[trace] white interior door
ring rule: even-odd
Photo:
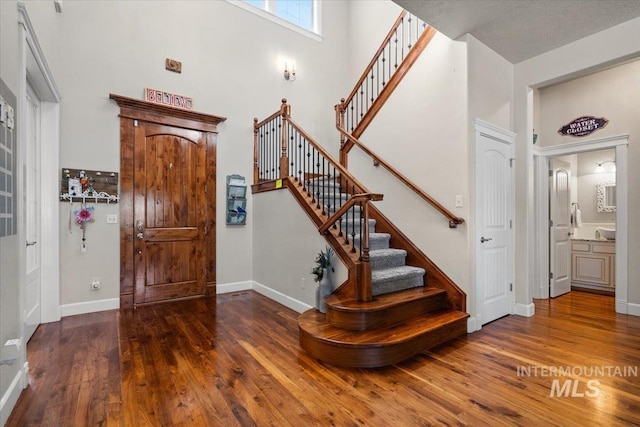
[[[40,267],[41,263],[40,224],[40,119],[40,101],[29,84],[27,90],[26,138],[27,142],[25,156],[25,195],[26,223],[25,227],[26,239],[26,278],[25,309],[25,342],[29,340],[41,322],[41,276]]]
[[[476,282],[479,324],[482,325],[511,313],[513,300],[512,293],[514,255],[513,250],[512,207],[513,203],[511,158],[512,146],[510,140],[504,140],[477,131],[476,138],[475,178],[476,182],[476,231],[475,235],[476,261]]]
[[[549,240],[550,244],[550,297],[556,297],[571,291],[570,228],[570,177],[570,164],[557,159],[550,159],[550,188],[549,192],[550,230]]]

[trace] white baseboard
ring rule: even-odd
[[[105,299],[78,303],[66,304],[60,306],[60,313],[61,317],[97,312],[115,309],[120,309],[120,302],[119,298],[112,298],[110,299]]]
[[[275,290],[256,282],[253,282],[253,289],[257,292],[287,307],[299,313],[301,313],[310,309],[313,307],[305,303],[290,297],[276,290]]]
[[[514,314],[526,317],[532,317],[535,313],[535,307],[534,303],[524,304],[516,303],[514,306]]]
[[[26,370],[28,370],[28,364],[25,364],[25,366],[17,372],[7,390],[0,400],[0,425],[4,426],[18,400],[23,388],[26,383]]]
[[[480,320],[478,316],[472,316],[468,318],[467,323],[467,333],[470,333],[475,332],[481,330],[482,326],[480,323]]]
[[[216,294],[222,294],[242,291],[245,290],[249,290],[253,289],[253,281],[244,281],[242,282],[237,282],[225,284],[216,284]]]
[[[626,304],[627,308],[627,314],[630,315],[636,316],[640,316],[640,304],[632,303],[628,303]]]
[[[247,281],[243,282],[237,282],[233,283],[216,285],[216,293],[221,294],[241,291],[244,290],[253,290],[299,313],[301,313],[313,307],[305,303],[290,297],[278,291],[254,281]]]

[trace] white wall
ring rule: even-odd
[[[327,246],[327,242],[287,189],[257,194],[254,198],[254,209],[256,213],[253,224],[254,241],[253,250],[253,277],[255,282],[314,307],[317,286],[311,273],[317,254]],[[335,289],[347,279],[347,270],[338,257],[334,255],[332,262],[335,272],[328,272]]]
[[[253,143],[252,120],[255,116],[263,118],[279,108],[281,98],[286,97],[292,105],[295,120],[322,141],[330,133],[334,119],[332,106],[343,91],[339,77],[346,68],[346,56],[342,45],[345,35],[347,5],[340,2],[323,3],[324,23],[323,42],[318,42],[276,24],[226,2],[65,2],[62,17],[59,84],[63,93],[61,167],[119,171],[119,131],[118,106],[108,99],[109,92],[141,99],[145,86],[193,96],[195,110],[229,117],[219,128],[218,147],[217,283],[222,284],[253,279],[251,252],[254,209],[249,199],[247,227],[225,226],[225,176],[237,172],[251,180]],[[96,206],[96,222],[88,226],[88,251],[80,254],[80,233],[75,226],[72,235],[67,232],[69,205],[60,204],[62,304],[117,297],[119,293],[119,252],[118,227],[106,224],[105,215],[117,212],[117,207]],[[296,82],[286,82],[282,75],[285,58],[295,62],[297,74]],[[182,75],[164,70],[164,62],[167,57],[182,61]],[[91,291],[89,285],[93,276],[100,276],[104,287],[98,292]]]
[[[578,77],[640,56],[640,18],[635,19],[517,64],[515,68],[514,93],[515,97],[514,122],[517,135],[516,150],[516,298],[518,302],[531,303],[529,284],[533,278],[533,266],[534,260],[532,248],[534,223],[533,219],[533,195],[532,138],[533,120],[532,88],[541,87]],[[630,132],[628,156],[629,166],[640,163],[640,146],[637,142],[637,128],[628,129],[617,113],[610,112],[614,108],[611,103],[607,105],[591,93],[589,87],[582,86],[585,92],[580,112],[576,116],[574,111],[565,111],[557,120],[563,119],[561,125],[583,114],[584,107],[596,112],[604,107],[608,119],[616,118],[608,127],[598,132],[597,137]],[[640,233],[638,217],[640,206],[640,194],[631,190],[629,194],[629,259],[638,259],[640,255]],[[636,304],[640,302],[640,266],[629,262],[628,279],[629,287],[628,302]],[[627,93],[622,100],[637,122],[637,100],[635,105],[625,100],[637,95],[638,91],[629,89],[639,87],[636,79],[636,83],[626,82],[624,86]],[[545,144],[556,145],[564,142],[560,136],[551,136],[551,130],[540,138],[546,140]],[[638,169],[629,168],[629,183],[639,182]],[[616,92],[623,87],[616,83],[611,89]],[[615,103],[620,104],[619,98]]]

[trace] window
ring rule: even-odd
[[[320,4],[319,0],[243,0],[239,2],[233,1],[232,3],[258,14],[266,18],[299,32],[316,38],[320,33],[318,16]]]

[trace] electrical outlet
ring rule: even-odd
[[[462,195],[456,195],[455,198],[455,207],[463,207],[463,199]]]
[[[117,224],[118,222],[118,215],[116,214],[109,214],[111,215],[107,215],[106,220],[107,224]]]
[[[92,280],[91,285],[91,289],[94,290],[99,290],[101,287],[101,285],[99,277],[94,277]]]

